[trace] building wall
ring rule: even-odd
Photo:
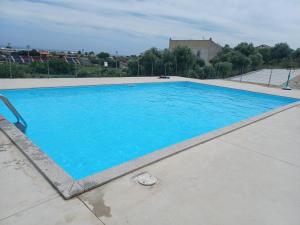
[[[221,49],[222,47],[216,43],[211,39],[207,40],[174,40],[170,39],[169,44],[169,50],[173,51],[176,47],[180,46],[184,46],[189,47],[196,56],[204,60],[206,64],[209,64],[209,61],[216,56]]]

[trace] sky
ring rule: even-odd
[[[97,52],[105,51],[122,55],[138,54],[151,47],[156,47],[161,49],[168,48],[169,38],[176,39],[212,39],[221,45],[227,44],[234,46],[240,42],[250,42],[256,45],[264,44],[273,45],[279,42],[286,42],[293,48],[300,48],[300,0],[106,0],[0,0],[0,45],[5,45],[10,42],[12,46],[24,47],[29,44],[33,48],[76,51],[80,50]]]

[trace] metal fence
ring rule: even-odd
[[[262,84],[270,86],[288,86],[288,82],[292,79],[298,76],[300,76],[300,69],[275,69],[269,68],[271,69],[264,69],[256,71],[254,71],[244,74],[243,74],[228,79],[234,81],[245,82]]]

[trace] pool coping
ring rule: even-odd
[[[19,149],[61,195],[64,199],[69,199],[120,177],[154,163],[189,149],[193,147],[209,141],[264,119],[289,109],[300,105],[300,101],[298,101],[259,115],[230,125],[184,141],[158,150],[138,158],[87,177],[77,181],[75,180],[69,175],[46,154],[37,146],[23,133],[13,124],[0,115],[0,128],[6,135]]]

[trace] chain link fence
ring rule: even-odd
[[[300,75],[300,69],[274,69],[270,68],[268,69],[263,69],[256,71],[254,71],[229,78],[229,80],[243,82],[254,83],[266,85],[271,86],[279,86],[284,87],[289,85],[294,85],[295,81],[299,79]],[[298,87],[297,83],[295,88],[300,88],[300,86]]]
[[[9,55],[1,55],[0,60],[0,78],[28,78],[32,77],[37,78],[65,77],[106,77],[127,76],[127,69],[123,66],[121,62],[114,58],[109,59],[105,64],[101,61],[93,62],[89,58],[85,57],[80,58],[76,57],[68,57],[64,56],[60,57],[50,57],[52,58],[37,56],[31,56]]]

